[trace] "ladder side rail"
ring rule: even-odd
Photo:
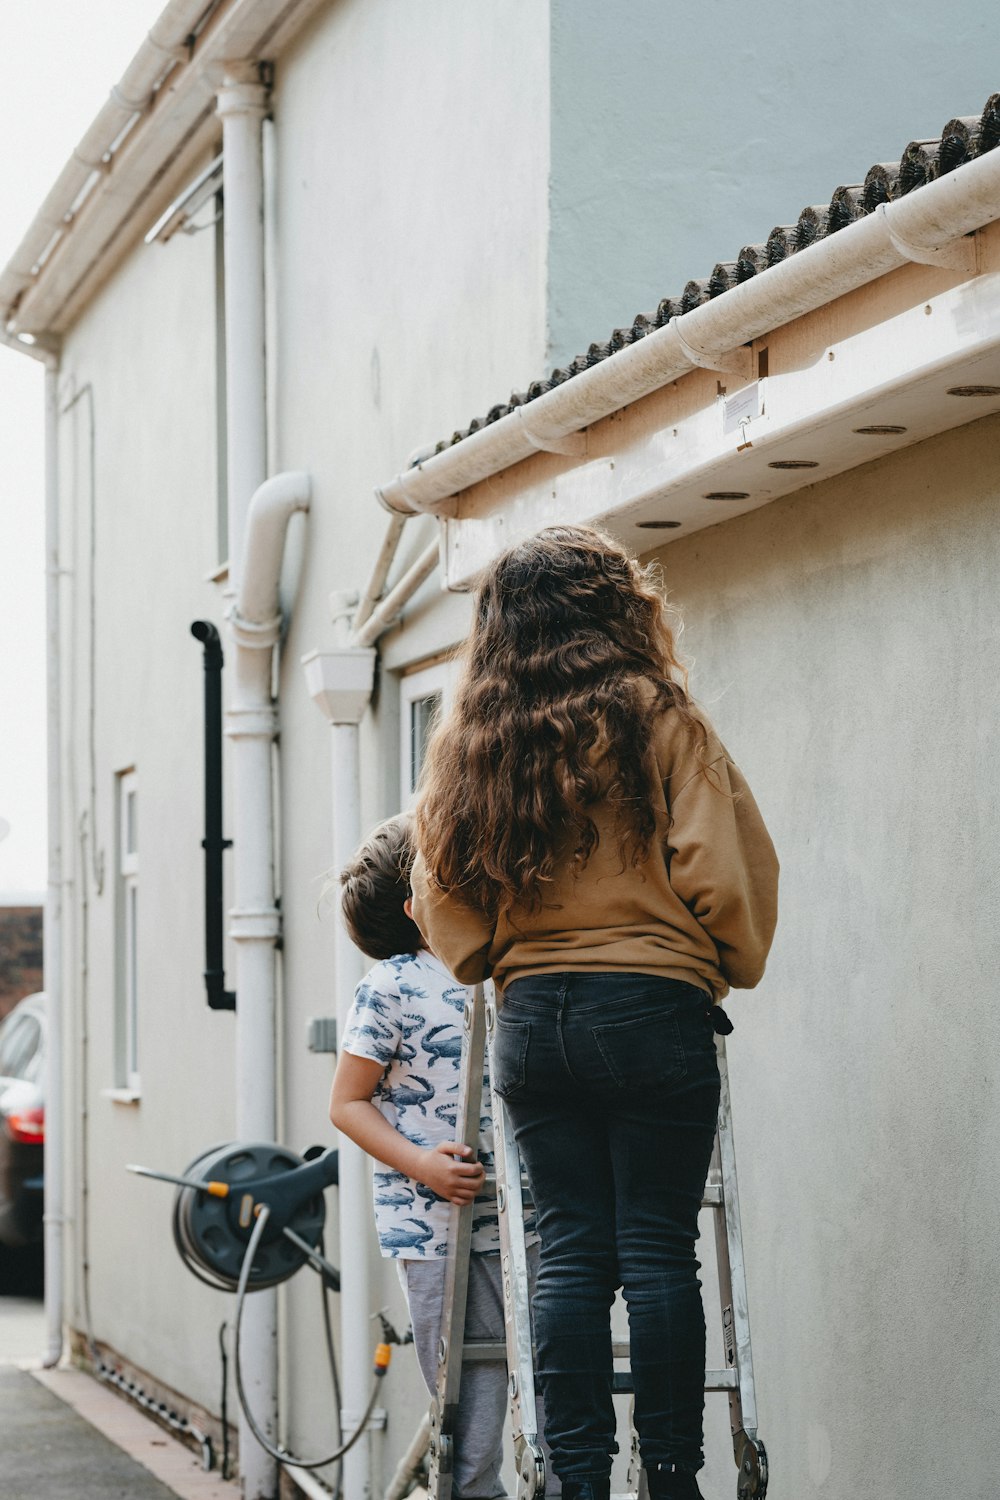
[[[501,1253],[511,1420],[518,1474],[517,1500],[544,1493],[545,1474],[537,1424],[537,1409],[534,1370],[521,1159],[503,1099],[495,1092],[493,1050],[496,1033],[496,1001],[492,994],[486,1008],[486,1026]]]
[[[461,1382],[472,1228],[476,1202],[462,1206],[452,1205],[449,1227],[448,1250],[436,1389],[431,1411],[430,1471],[428,1489],[429,1500],[451,1500],[454,1450],[454,1432]],[[482,1107],[486,1025],[482,988],[477,986],[473,999],[466,1001],[463,1020],[463,1040],[458,1091],[457,1139],[478,1152]]]
[[[736,1393],[731,1394],[730,1403],[734,1434],[741,1428],[751,1439],[757,1435],[757,1413],[751,1344],[748,1298],[742,1236],[730,1086],[724,1036],[718,1036],[717,1044],[721,1089],[717,1147],[722,1186],[724,1230],[721,1234],[717,1216],[717,1245],[726,1252],[719,1255],[719,1275],[723,1306],[731,1309],[732,1329],[723,1328],[728,1357],[731,1339],[734,1352],[738,1386],[739,1411],[734,1409]]]

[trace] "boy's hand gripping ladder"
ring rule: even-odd
[[[495,1184],[500,1232],[507,1345],[466,1343],[463,1338],[474,1204],[452,1209],[437,1387],[431,1410],[429,1500],[451,1500],[454,1431],[463,1362],[506,1357],[517,1474],[517,1500],[537,1500],[545,1494],[545,1467],[537,1426],[521,1162],[503,1101],[492,1088],[493,1067],[490,1071],[495,1160]],[[767,1452],[757,1434],[757,1418],[728,1071],[724,1035],[716,1038],[722,1089],[717,1135],[703,1205],[713,1209],[726,1369],[706,1371],[705,1390],[727,1392],[734,1454],[738,1470],[737,1500],[765,1500],[768,1480]],[[460,1139],[475,1150],[478,1145],[484,1068],[495,1034],[496,1006],[479,985],[465,1009],[459,1104]],[[648,1493],[633,1431],[628,1500],[646,1500]],[[615,1392],[628,1394],[633,1389],[630,1371],[615,1375]],[[628,1342],[614,1342],[615,1359],[628,1360]]]

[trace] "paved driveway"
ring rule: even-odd
[[[139,1463],[129,1457],[26,1371],[11,1365],[0,1365],[0,1409],[4,1413],[0,1431],[0,1465],[5,1500],[127,1500],[176,1500],[176,1494]]]

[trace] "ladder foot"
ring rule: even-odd
[[[519,1455],[518,1472],[517,1500],[543,1500],[545,1492],[545,1467],[544,1458],[539,1446],[532,1442],[525,1442]]]
[[[740,1431],[734,1439],[734,1451],[739,1470],[737,1486],[737,1500],[764,1500],[768,1482],[768,1463],[766,1449],[762,1441],[758,1437],[750,1438],[746,1432]]]

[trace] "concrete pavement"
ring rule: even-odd
[[[195,1455],[109,1387],[73,1368],[42,1370],[38,1366],[44,1343],[45,1321],[42,1302],[30,1298],[0,1297],[0,1496],[8,1500],[156,1500],[234,1500],[239,1488],[203,1471]]]
[[[0,1367],[0,1409],[4,1413],[0,1433],[0,1468],[6,1500],[125,1500],[176,1500],[176,1494],[136,1460],[131,1458],[26,1370],[10,1365]]]

